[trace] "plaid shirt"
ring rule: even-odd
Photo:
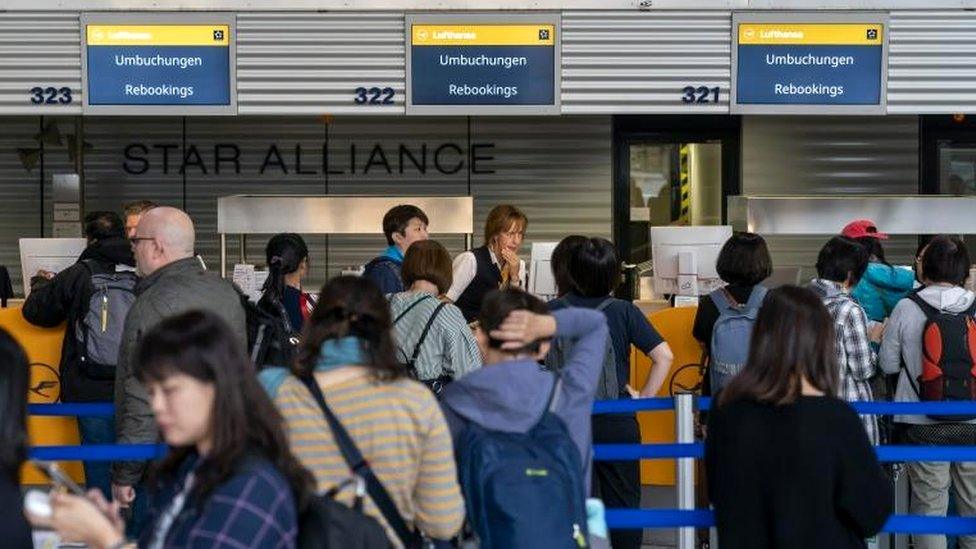
[[[254,548],[267,549],[295,549],[298,530],[293,493],[283,476],[267,460],[252,457],[245,460],[235,475],[217,487],[201,502],[195,502],[192,494],[173,522],[163,543],[165,549],[197,547],[232,549]],[[181,466],[176,481],[164,484],[154,498],[151,528],[145,528],[138,546],[145,547],[163,512],[182,487],[197,458],[191,457]]]
[[[837,360],[840,368],[839,385],[839,397],[849,401],[870,401],[875,400],[868,380],[875,375],[877,364],[877,354],[871,347],[868,334],[867,318],[863,309],[838,283],[820,279],[816,279],[811,282],[810,288],[821,297],[835,323]],[[877,421],[873,415],[860,415],[870,442],[875,445],[880,443]]]

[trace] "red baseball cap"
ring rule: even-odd
[[[876,225],[873,221],[866,219],[852,221],[844,227],[841,234],[846,237],[855,239],[859,238],[868,237],[879,239],[887,239],[888,235],[885,233],[878,232]]]

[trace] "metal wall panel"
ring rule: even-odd
[[[908,113],[929,114],[971,112],[976,110],[976,94],[972,93],[976,85],[976,13],[970,10],[945,10],[941,11],[891,11],[889,45],[887,111],[891,114]]]
[[[359,115],[404,114],[404,21],[402,13],[369,12],[355,13],[279,13],[240,13],[237,23],[237,56],[238,110],[240,114],[324,114],[355,113]],[[393,105],[359,105],[354,103],[355,91],[359,86],[384,88],[391,87],[395,92]]]
[[[39,184],[42,172],[40,162],[30,169],[25,166],[19,151],[39,147],[33,136],[40,131],[40,117],[6,117],[2,119],[3,131],[0,135],[0,266],[7,267],[11,276],[15,293],[22,296],[22,283],[18,239],[22,237],[42,237],[41,208],[41,189]]]
[[[80,113],[82,101],[81,90],[81,62],[79,17],[77,12],[8,12],[0,13],[0,71],[4,75],[0,80],[0,112],[7,114],[34,114],[55,115]],[[35,87],[71,88],[72,103],[31,104],[29,90]]]
[[[731,14],[726,11],[656,11],[564,11],[562,17],[562,113],[729,113]],[[719,103],[682,103],[682,89],[687,86],[720,87]]]
[[[754,196],[873,194],[918,194],[918,121],[916,117],[848,117],[744,116],[742,130],[742,179],[743,195]],[[817,253],[826,239],[822,235],[767,238],[775,265],[802,266],[804,279],[812,276]],[[890,260],[898,262],[910,261],[915,251],[915,239],[911,237],[896,237],[885,243]]]

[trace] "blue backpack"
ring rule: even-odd
[[[726,288],[721,288],[711,293],[710,297],[719,311],[719,317],[714,326],[710,343],[709,378],[712,396],[722,388],[737,374],[743,369],[748,358],[752,329],[767,292],[765,287],[757,285],[753,289],[746,304],[738,304]]]
[[[466,503],[468,519],[483,549],[536,549],[542,547],[549,549],[578,549],[587,547],[587,520],[581,459],[564,423],[552,412],[561,381],[557,375],[547,407],[537,424],[525,433],[491,431],[470,421],[457,442],[459,477]]]

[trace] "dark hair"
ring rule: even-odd
[[[839,283],[847,282],[849,278],[852,286],[858,284],[866,269],[869,261],[868,251],[855,240],[841,236],[835,236],[828,241],[819,252],[816,267],[819,278]]]
[[[376,379],[387,381],[406,376],[406,371],[396,360],[396,346],[393,339],[391,318],[388,303],[377,285],[370,279],[354,276],[339,276],[329,280],[322,289],[316,306],[305,324],[298,360],[292,369],[300,376],[312,373],[317,362],[322,345],[327,340],[352,336],[362,339],[363,353]]]
[[[211,416],[213,448],[197,471],[193,495],[200,503],[223,482],[234,476],[246,456],[256,454],[268,460],[287,479],[301,508],[305,506],[313,481],[311,476],[290,452],[282,417],[257,379],[255,370],[229,326],[213,312],[191,311],[165,319],[147,333],[138,348],[135,374],[141,382],[160,382],[175,374],[183,374],[214,386],[214,401]],[[173,448],[159,467],[157,474],[164,477],[173,477],[184,460],[194,449],[190,447]]]
[[[562,296],[570,292],[573,288],[573,281],[570,272],[570,262],[576,250],[580,245],[588,240],[587,237],[580,235],[570,235],[561,240],[552,252],[550,260],[550,265],[556,285],[558,296]]]
[[[15,484],[19,483],[20,468],[27,456],[27,396],[29,385],[29,366],[27,357],[23,349],[6,330],[0,327],[0,441],[0,475],[4,475],[9,481]]]
[[[863,246],[866,250],[870,259],[872,256],[879,262],[890,266],[886,259],[884,250],[882,245],[880,239],[872,237],[861,237],[856,239],[857,242]]]
[[[746,399],[778,405],[788,404],[797,400],[801,393],[803,379],[828,396],[836,395],[839,373],[836,363],[834,326],[830,315],[820,299],[812,291],[795,286],[786,285],[768,292],[754,325],[747,362],[744,369],[734,377],[718,396],[720,406],[737,400]]]
[[[429,220],[425,213],[418,207],[413,205],[397,205],[386,212],[383,218],[383,229],[388,245],[394,245],[393,234],[396,233],[404,235],[407,227],[412,219],[416,218],[421,220],[425,225],[429,225]]]
[[[536,297],[520,289],[513,288],[498,290],[492,290],[485,296],[478,317],[479,328],[487,335],[500,326],[513,311],[526,310],[538,314],[548,314],[549,310],[545,303]],[[535,341],[522,348],[519,352],[538,353],[542,341]],[[489,347],[499,349],[503,342],[489,336],[488,341]]]
[[[509,230],[514,225],[519,226],[523,232],[527,230],[528,224],[527,216],[516,206],[503,204],[494,207],[489,213],[486,219],[484,234],[484,241],[485,245],[491,245],[494,237]]]
[[[151,209],[158,207],[158,203],[148,200],[139,200],[123,205],[124,216],[139,215]]]
[[[763,237],[757,234],[746,232],[735,232],[724,244],[716,261],[716,272],[723,281],[731,285],[744,286],[754,286],[769,278],[772,273],[772,262],[766,242]]]
[[[453,279],[453,270],[451,256],[443,245],[433,239],[414,243],[407,249],[401,269],[401,276],[405,287],[410,288],[417,280],[424,280],[436,285],[440,294],[444,294],[450,289]]]
[[[969,276],[970,258],[968,251],[963,241],[956,236],[938,235],[931,240],[925,248],[922,254],[922,278],[933,283],[949,283],[959,286],[963,286]]]
[[[570,261],[569,272],[573,287],[573,292],[585,297],[607,297],[620,283],[620,266],[614,245],[609,241],[603,238],[594,237],[587,240],[575,248]]]
[[[280,233],[271,238],[266,247],[266,257],[269,273],[262,289],[264,293],[262,297],[272,300],[276,303],[281,303],[285,289],[285,275],[298,271],[303,260],[307,259],[309,254],[307,246],[304,240],[300,235],[293,233]]]
[[[124,238],[125,234],[125,229],[124,222],[117,213],[110,211],[97,211],[86,214],[84,221],[84,236],[90,241],[102,240],[114,237]]]

